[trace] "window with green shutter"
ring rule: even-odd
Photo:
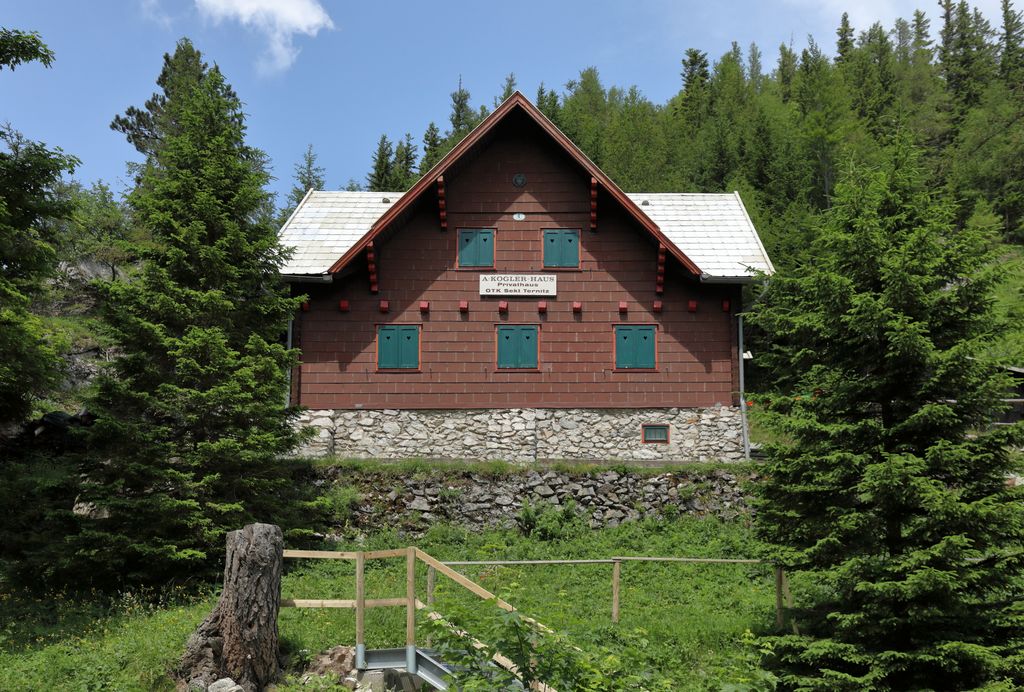
[[[515,368],[536,369],[538,365],[538,326],[507,325],[497,327],[497,360],[498,368]]]
[[[419,327],[414,325],[380,325],[378,329],[378,354],[377,365],[378,369],[417,369],[419,365]]]
[[[615,325],[615,368],[620,369],[654,369],[656,364],[655,347],[656,328],[651,325]]]
[[[544,268],[575,268],[580,266],[579,239],[579,231],[572,229],[544,229],[543,234],[544,258]]]
[[[460,229],[458,240],[458,261],[459,267],[494,267],[494,229]]]

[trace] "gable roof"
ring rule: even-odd
[[[701,280],[719,282],[748,281],[757,273],[773,274],[774,268],[737,192],[729,193],[629,193],[629,197],[657,224],[674,245],[686,250],[687,254],[702,269]]]
[[[484,120],[405,193],[377,192],[309,192],[281,230],[281,244],[293,247],[293,257],[282,269],[282,274],[293,280],[322,278],[328,280],[352,261],[367,244],[404,216],[422,196],[435,191],[437,180],[480,143],[503,120],[514,111],[525,113],[598,183],[600,196],[609,195],[689,271],[705,280],[749,280],[754,272],[736,269],[749,258],[753,269],[771,272],[771,265],[738,195],[704,195],[700,197],[728,197],[739,208],[716,216],[678,199],[687,195],[627,195],[518,90]],[[697,242],[707,246],[703,255],[713,265],[712,272],[691,257]],[[702,214],[715,223],[703,224],[707,237],[698,232]],[[656,217],[660,213],[672,231],[661,228]],[[649,202],[642,210],[636,200]],[[718,275],[719,271],[740,273]],[[759,248],[759,258],[751,249]]]

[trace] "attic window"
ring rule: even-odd
[[[384,197],[386,198],[382,198],[382,203],[390,203],[390,198]]]
[[[649,206],[649,200],[643,200],[641,203],[642,206]]]

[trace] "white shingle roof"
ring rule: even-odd
[[[375,221],[402,196],[402,192],[324,191],[310,191],[280,231],[281,244],[292,249],[292,257],[280,271],[286,276],[303,275],[322,275],[360,239],[367,233]]]
[[[659,226],[660,230],[686,255],[700,268],[706,280],[747,279],[757,272],[774,273],[774,268],[745,209],[738,193],[628,193],[629,198]]]
[[[669,240],[701,269],[704,279],[711,281],[746,280],[758,271],[772,273],[774,269],[739,197],[735,194],[632,193],[628,196],[654,221]],[[292,257],[281,270],[285,276],[323,276],[334,263],[345,254],[403,194],[398,192],[311,191],[281,229],[281,243],[292,248]]]

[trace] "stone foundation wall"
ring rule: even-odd
[[[299,452],[304,455],[387,459],[417,458],[491,460],[530,462],[541,460],[580,460],[665,462],[736,460],[743,459],[742,424],[739,408],[721,406],[703,409],[531,409],[423,410],[313,410],[304,412],[299,424],[313,426],[317,435]],[[641,426],[645,424],[669,425],[669,443],[642,443]]]

